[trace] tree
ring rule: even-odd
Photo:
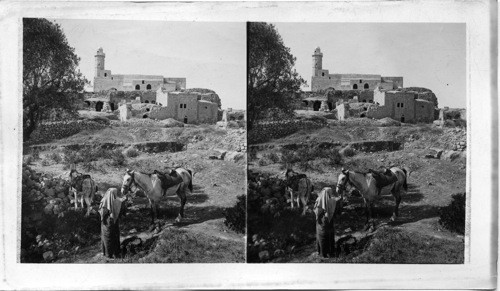
[[[45,19],[25,18],[23,22],[23,134],[24,140],[28,140],[31,134],[43,120],[48,120],[52,115],[75,114],[77,103],[87,81],[77,68],[80,59],[76,55],[73,48],[69,46],[66,37],[59,25]]]
[[[290,53],[290,49],[284,45],[282,38],[272,24],[254,22],[248,24],[247,34],[248,50],[247,111],[247,125],[249,130],[251,130],[255,122],[262,119],[270,113],[274,113],[278,112],[282,115],[293,115],[294,104],[297,98],[300,88],[305,82],[299,75],[294,68],[296,58]]]

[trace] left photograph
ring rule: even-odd
[[[112,20],[86,20],[23,18],[22,80],[23,156],[19,177],[23,189],[18,194],[20,207],[18,259],[22,263],[244,263],[246,234],[246,23],[182,22]]]

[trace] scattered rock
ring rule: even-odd
[[[43,253],[43,257],[46,262],[49,262],[54,260],[54,255],[52,251],[48,251]]]
[[[259,252],[259,258],[261,261],[265,261],[269,260],[270,256],[269,257],[269,252],[266,250],[264,251]]]
[[[448,161],[453,161],[460,157],[460,152],[452,150],[451,151],[447,151],[442,155],[442,159]]]
[[[274,251],[274,256],[276,257],[283,256],[285,254],[283,250],[279,249],[278,249]]]
[[[69,254],[69,252],[65,250],[61,250],[59,251],[57,256],[60,258],[63,258],[68,256]]]

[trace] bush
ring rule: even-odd
[[[447,206],[439,208],[439,217],[440,215],[439,223],[449,230],[462,234],[464,234],[465,230],[465,211],[466,193],[460,193],[452,195],[452,202]]]
[[[342,157],[340,154],[338,149],[334,148],[333,149],[327,150],[326,153],[329,163],[330,166],[339,165],[342,163]]]
[[[265,166],[269,164],[267,159],[265,158],[261,158],[263,159],[259,159],[258,164],[261,168],[262,167]]]
[[[224,224],[235,231],[241,233],[246,233],[246,195],[241,195],[237,197],[237,201],[235,205],[224,210],[224,215],[225,217]]]
[[[268,153],[263,156],[272,162],[272,163],[276,163],[279,162],[280,158],[276,153],[272,152],[270,153]]]
[[[341,154],[345,157],[351,157],[355,155],[356,153],[354,149],[349,146],[345,147],[345,148],[341,150]]]
[[[112,161],[112,165],[116,166],[120,166],[124,164],[125,162],[125,157],[120,150],[116,149],[109,152],[109,157]]]
[[[49,166],[50,164],[50,163],[47,159],[43,159],[41,163],[42,166]]]
[[[304,147],[301,147],[295,151],[286,149],[282,149],[281,158],[282,168],[293,165],[294,163],[298,163],[299,168],[305,171],[309,169],[313,168],[313,161],[317,159],[325,159],[328,166],[338,165],[342,163],[342,157],[339,152],[336,148],[305,147]]]
[[[61,156],[57,153],[53,152],[48,155],[48,158],[55,162],[57,164],[61,162],[62,160]]]
[[[125,162],[125,157],[121,151],[117,149],[113,150],[106,149],[98,147],[99,148],[90,148],[86,147],[76,151],[65,148],[63,151],[64,159],[64,164],[68,165],[80,163],[87,164],[87,168],[90,162],[99,160],[100,159],[110,159],[112,160],[111,164],[115,166],[123,165]]]
[[[31,155],[27,155],[23,157],[23,162],[24,164],[28,164],[29,165],[33,163],[35,159],[34,159],[32,155],[30,154]]]
[[[31,152],[31,156],[32,156],[34,160],[36,160],[40,159],[40,150],[38,149],[33,148]]]
[[[290,165],[292,165],[300,160],[299,157],[295,151],[293,150],[286,149],[282,149],[281,154],[281,162],[284,168],[285,168]]]
[[[140,154],[138,150],[132,147],[130,147],[125,151],[125,155],[128,157],[136,157]]]

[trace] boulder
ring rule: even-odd
[[[270,256],[269,257],[269,252],[266,250],[264,251],[259,252],[259,258],[261,261],[265,261],[269,260]]]
[[[460,152],[452,150],[448,151],[447,151],[442,155],[442,159],[448,161],[453,161],[460,157]]]
[[[46,262],[50,262],[50,261],[54,260],[54,255],[52,251],[48,251],[43,253],[43,257]]]
[[[52,188],[47,189],[45,191],[45,195],[50,197],[54,197],[55,195],[55,190]]]
[[[61,250],[59,251],[57,256],[60,258],[63,258],[68,256],[69,254],[69,252],[65,250]]]
[[[52,214],[53,212],[54,204],[49,203],[49,204],[46,205],[44,209],[44,213],[47,214]]]
[[[172,118],[168,118],[164,120],[161,120],[160,122],[163,126],[164,127],[168,128],[173,127],[184,127],[184,123],[183,123]]]
[[[379,125],[382,126],[386,127],[387,126],[401,126],[401,122],[400,122],[389,117],[386,117],[379,120],[378,121]]]
[[[226,154],[224,160],[228,160],[230,161],[237,162],[245,158],[245,154],[241,152],[231,151]]]

